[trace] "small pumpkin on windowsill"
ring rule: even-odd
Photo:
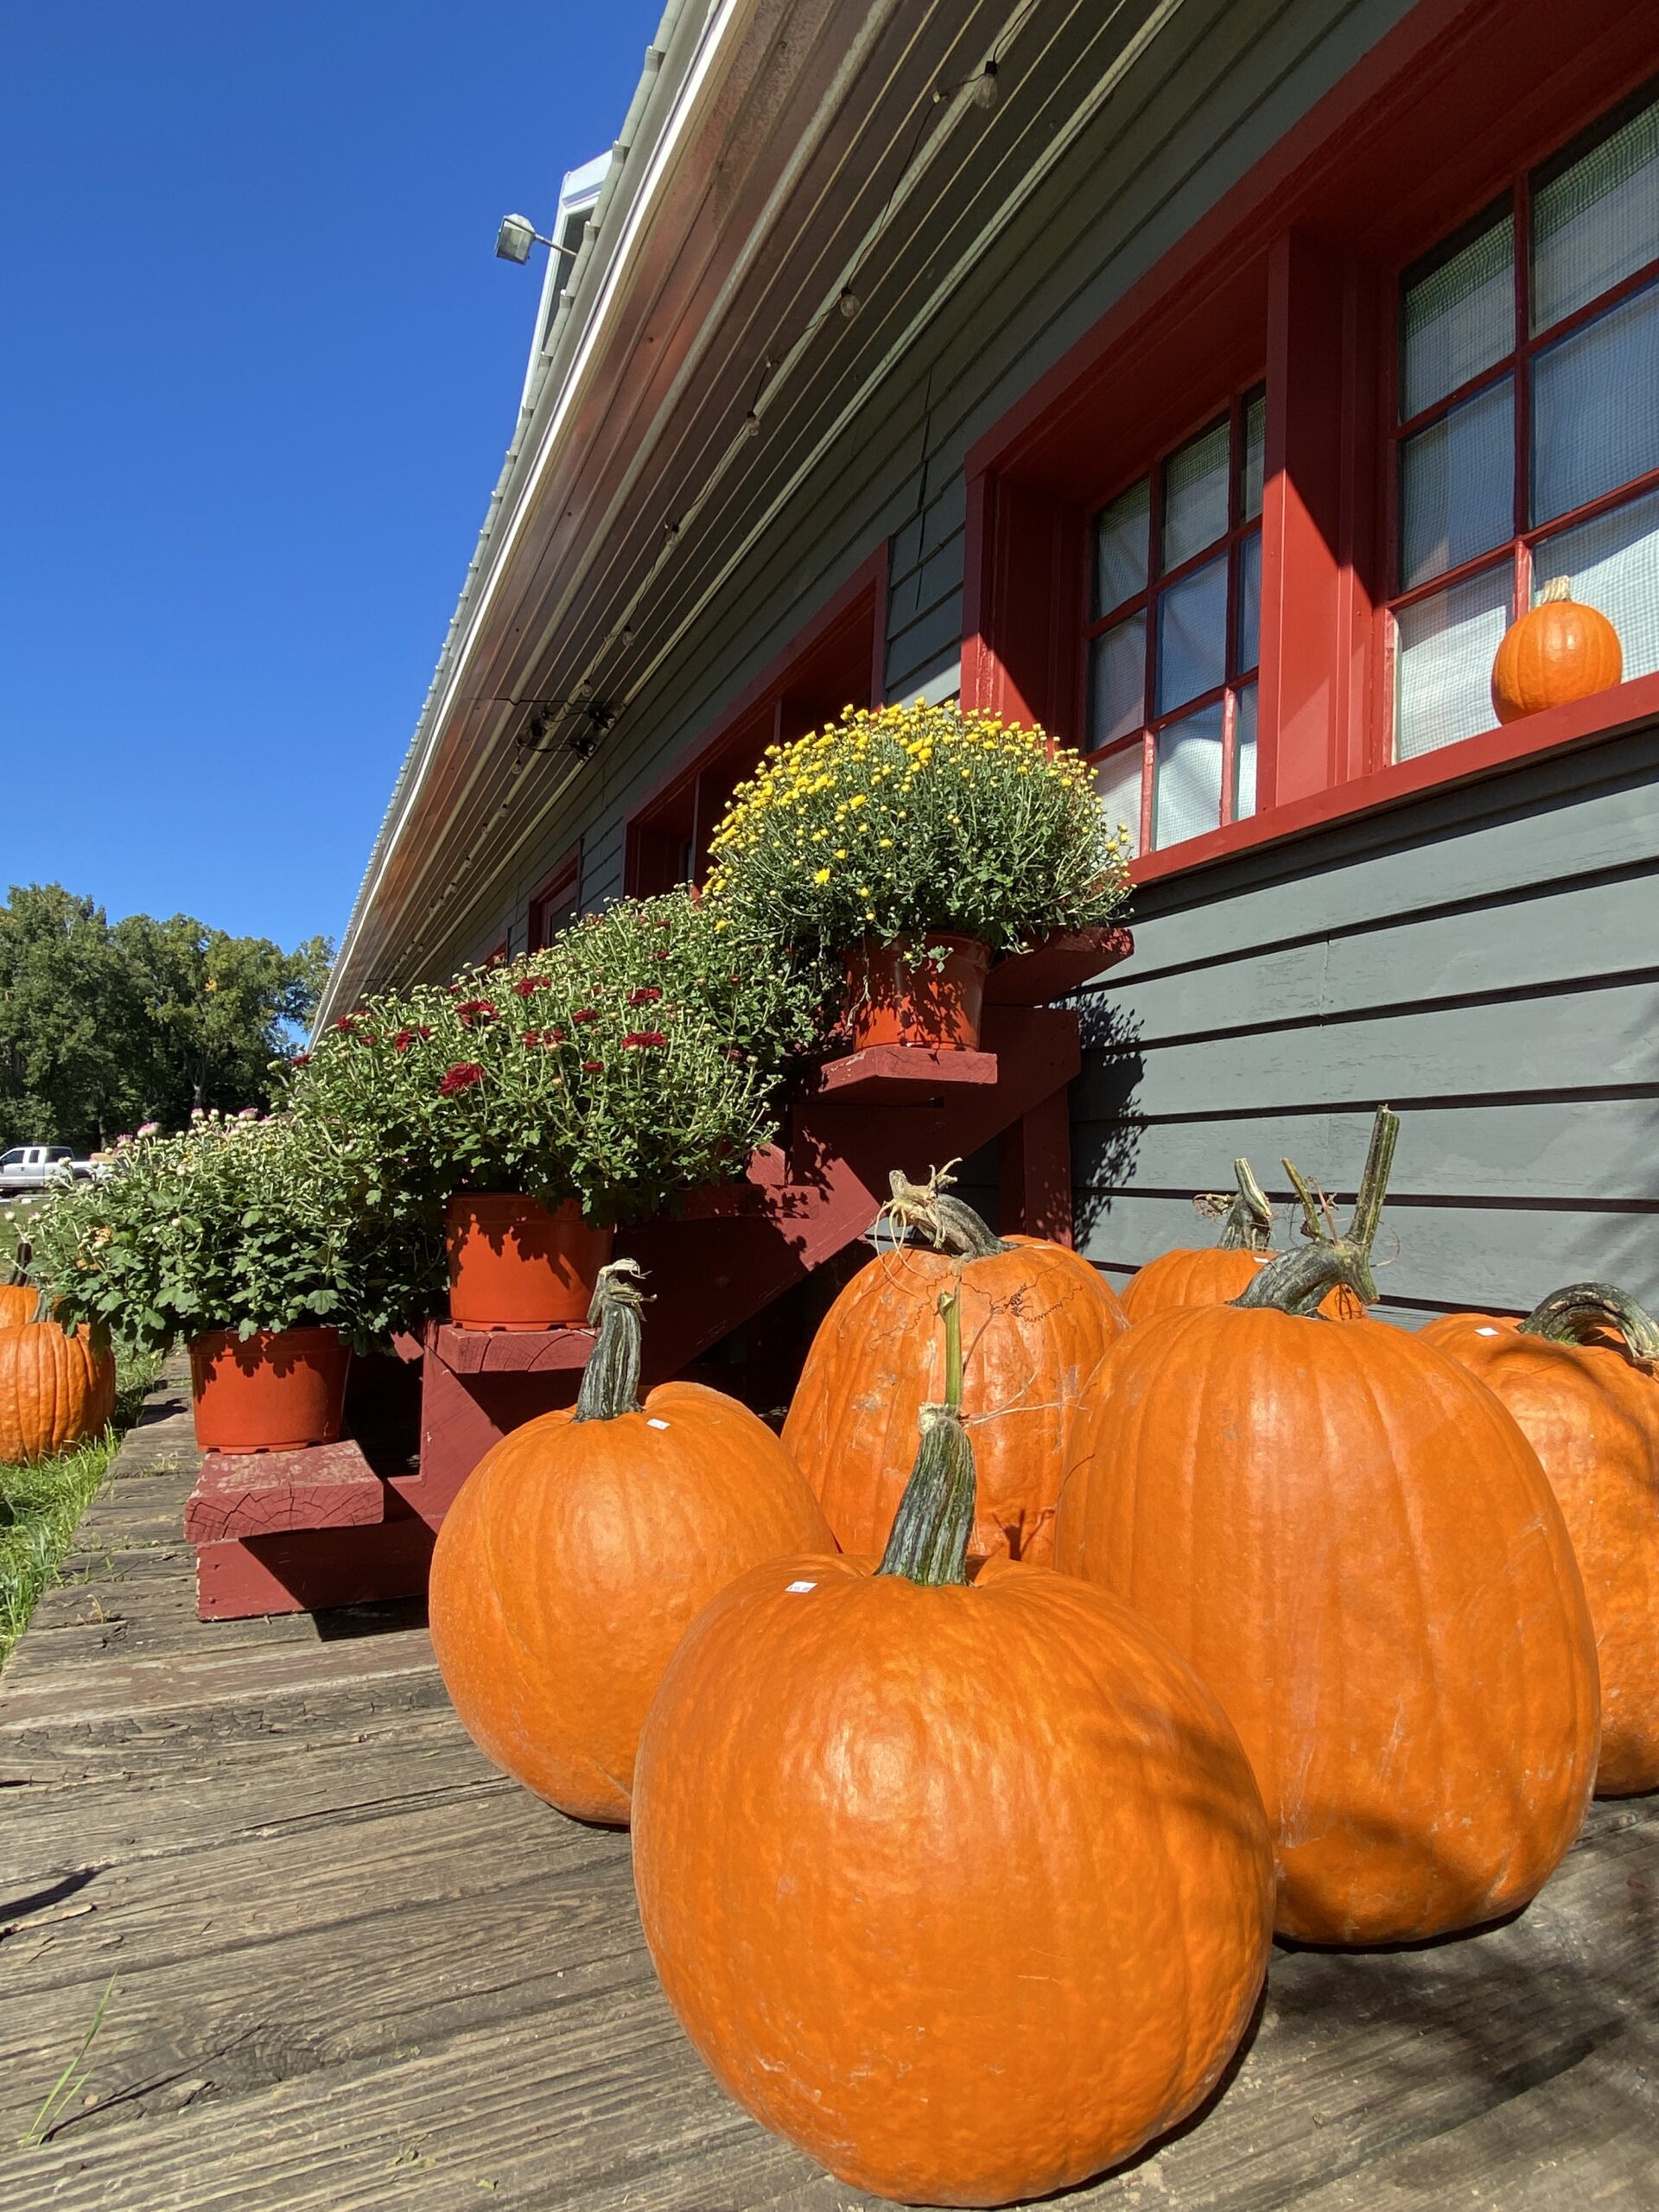
[[[1491,700],[1499,721],[1504,724],[1614,687],[1623,680],[1622,651],[1615,627],[1599,610],[1572,600],[1570,579],[1557,577],[1543,584],[1535,605],[1507,630],[1495,657],[1491,677]]]

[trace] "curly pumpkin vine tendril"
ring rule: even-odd
[[[923,1405],[919,1412],[920,1441],[912,1470],[899,1506],[877,1575],[897,1576],[929,1588],[967,1584],[967,1551],[976,1514],[976,1472],[973,1448],[962,1421],[963,1372],[959,1290],[955,1287],[940,1293],[937,1306],[944,1325],[946,1375],[944,1402]]]
[[[948,1195],[955,1179],[950,1171],[961,1162],[957,1159],[932,1170],[926,1184],[913,1184],[898,1168],[890,1172],[890,1196],[878,1217],[900,1236],[915,1230],[925,1235],[935,1249],[950,1256],[963,1259],[993,1256],[1010,1249],[966,1202]]]
[[[1518,1333],[1563,1344],[1582,1344],[1607,1331],[1617,1331],[1631,1361],[1646,1363],[1659,1358],[1659,1321],[1633,1298],[1612,1284],[1585,1281],[1551,1293],[1519,1325]]]
[[[587,1319],[598,1329],[597,1340],[583,1371],[574,1418],[577,1421],[614,1419],[626,1413],[643,1411],[639,1393],[642,1346],[642,1308],[648,1296],[639,1287],[645,1273],[637,1262],[626,1257],[608,1263],[599,1271]]]
[[[1323,1222],[1304,1249],[1284,1254],[1263,1268],[1232,1305],[1247,1309],[1272,1307],[1294,1315],[1316,1318],[1319,1303],[1332,1287],[1344,1283],[1368,1306],[1379,1298],[1370,1260],[1400,1128],[1400,1117],[1384,1104],[1377,1109],[1354,1212],[1345,1236],[1335,1236]],[[1320,1218],[1301,1178],[1290,1170],[1312,1224]]]

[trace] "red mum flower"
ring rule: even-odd
[[[514,991],[522,997],[527,999],[537,990],[551,988],[550,979],[542,976],[526,975],[517,979],[512,985]]]
[[[290,1064],[296,1067],[302,1067],[309,1065],[312,1056],[308,1051],[294,1055]]]
[[[449,1096],[471,1087],[484,1079],[485,1071],[480,1065],[470,1063],[459,1063],[449,1067],[439,1082],[438,1089],[440,1096]]]
[[[582,1063],[583,1073],[596,1074],[604,1071],[604,1064],[601,1060],[589,1059]]]
[[[633,1049],[664,1047],[668,1041],[664,1033],[653,1030],[626,1033],[622,1041],[625,1047]]]
[[[660,962],[666,961],[670,957],[668,950],[664,948],[656,950],[653,955],[654,958]]]
[[[648,986],[637,988],[629,994],[627,1003],[633,1007],[658,1001],[664,996],[661,988]]]
[[[544,1031],[543,1040],[544,1045],[554,1046],[562,1045],[565,1040],[565,1032],[561,1028],[556,1027]]]
[[[573,1016],[574,1020],[578,1023],[590,1023],[601,1020],[601,1014],[598,1008],[591,1007],[584,1007],[575,1010]]]
[[[541,1033],[532,1030],[523,1033],[522,1042],[527,1047],[537,1047],[542,1042]]]
[[[359,1017],[356,1014],[348,1014],[336,1019],[332,1026],[337,1031],[344,1033],[351,1033]]]
[[[492,1020],[498,1018],[498,1009],[493,1003],[486,1000],[475,999],[462,1002],[456,1009],[457,1015],[465,1026],[472,1027],[475,1019]]]
[[[423,1025],[414,1027],[404,1027],[391,1039],[393,1050],[400,1053],[407,1052],[415,1041],[429,1039],[432,1033],[430,1027]]]

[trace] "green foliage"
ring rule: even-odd
[[[52,1192],[30,1214],[31,1270],[65,1326],[102,1322],[125,1341],[158,1351],[213,1329],[232,1328],[245,1338],[257,1331],[329,1323],[365,1348],[435,1308],[443,1277],[437,1237],[380,1205],[372,1150],[361,1134],[341,1144],[323,1127],[290,1116],[225,1118],[210,1110],[198,1113],[184,1134],[121,1141],[107,1178]]]
[[[1128,861],[1122,837],[1104,818],[1084,761],[1043,734],[946,705],[846,710],[838,724],[767,753],[755,778],[739,787],[711,842],[718,862],[707,888],[712,909],[791,944],[841,954],[868,938],[882,943],[946,931],[981,938],[996,950],[1014,950],[1049,931],[1098,926],[1118,913],[1128,893]]]
[[[0,911],[0,1143],[63,1142],[87,1151],[150,1118],[177,1128],[195,1105],[230,1111],[270,1101],[271,1058],[285,1050],[287,1033],[307,1020],[327,973],[331,947],[319,937],[288,954],[268,939],[232,937],[181,915],[162,921],[139,914],[111,925],[100,906],[56,885],[15,887]]]
[[[321,1129],[334,1147],[361,1147],[377,1167],[372,1204],[431,1229],[456,1189],[529,1192],[553,1205],[575,1198],[596,1225],[658,1214],[689,1189],[740,1173],[751,1152],[775,1132],[779,1077],[791,1055],[810,1047],[823,978],[777,944],[717,918],[684,891],[645,901],[624,901],[565,931],[550,949],[521,961],[470,972],[446,989],[429,986],[377,998],[337,1021],[296,1063],[288,1104],[296,1122]]]
[[[115,1419],[110,1429],[65,1453],[29,1465],[0,1465],[0,1666],[22,1631],[39,1595],[52,1577],[84,1512],[96,1493],[118,1446],[119,1436],[131,1425],[159,1364],[149,1353],[117,1344],[118,1393]]]

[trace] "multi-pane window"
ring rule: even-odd
[[[1254,812],[1265,404],[1260,387],[1236,398],[1224,414],[1101,509],[1093,520],[1090,616],[1086,645],[1088,742],[1102,798],[1129,830],[1135,851],[1166,847]]]
[[[1394,757],[1407,760],[1493,727],[1490,671],[1503,632],[1548,579],[1569,577],[1575,598],[1600,608],[1618,631],[1627,678],[1659,669],[1659,102],[1619,111],[1594,133],[1518,181],[1511,194],[1404,275],[1401,289],[1396,450],[1396,594],[1393,601]]]

